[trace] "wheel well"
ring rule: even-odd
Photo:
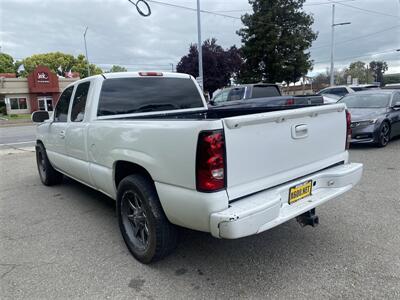
[[[384,119],[381,124],[382,126],[383,123],[387,123],[389,127],[389,132],[391,132],[391,125],[390,120],[386,119]]]
[[[116,189],[118,186],[122,179],[130,175],[135,174],[139,174],[143,175],[149,179],[150,179],[152,183],[154,182],[151,176],[147,170],[141,166],[137,164],[131,162],[125,161],[118,161],[115,163],[114,172],[114,177]]]

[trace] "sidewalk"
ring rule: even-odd
[[[0,119],[0,127],[17,126],[21,126],[34,125],[34,123],[29,119],[14,119],[8,120]]]

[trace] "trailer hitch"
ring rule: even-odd
[[[316,227],[319,223],[319,218],[315,213],[315,208],[314,208],[296,217],[297,222],[303,227],[309,225],[313,227]]]

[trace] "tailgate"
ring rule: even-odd
[[[230,200],[234,199],[293,180],[320,170],[339,162],[346,161],[348,154],[345,150],[346,132],[346,121],[345,106],[341,104],[327,105],[240,116],[222,119],[225,133],[227,170],[227,190]]]

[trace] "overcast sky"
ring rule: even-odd
[[[113,64],[124,65],[128,70],[151,69],[168,70],[179,61],[180,57],[187,53],[189,45],[197,42],[197,29],[196,12],[162,5],[149,1],[152,11],[151,16],[146,18],[140,16],[133,5],[126,0],[0,0],[0,41],[1,51],[9,54],[18,60],[33,54],[59,51],[76,55],[84,52],[83,34],[85,27],[89,27],[87,37],[89,60],[106,70]],[[386,60],[389,65],[389,73],[400,73],[400,52],[395,52],[400,46],[400,0],[359,0],[349,1],[336,4],[336,22],[351,22],[351,25],[336,27],[335,67],[341,68],[356,60],[368,62],[372,60]],[[324,71],[329,67],[330,53],[330,28],[332,7],[328,0],[307,0],[304,9],[314,15],[315,22],[313,28],[320,33],[311,50],[312,58],[315,62],[313,74]],[[202,13],[202,40],[215,37],[222,46],[227,48],[235,44],[240,47],[240,38],[235,33],[242,25],[241,20]],[[237,17],[250,9],[247,0],[201,0],[202,9]],[[196,8],[196,0],[157,0],[161,2]]]

